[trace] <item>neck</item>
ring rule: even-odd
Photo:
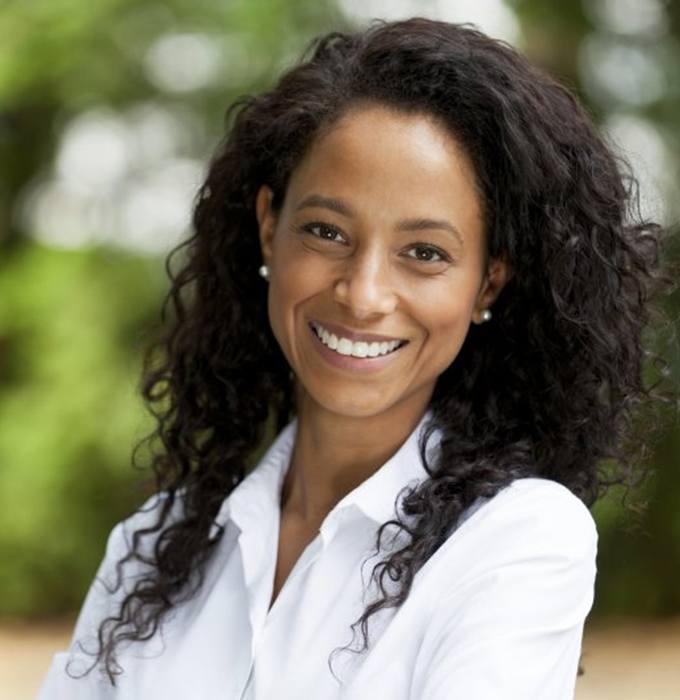
[[[360,416],[335,413],[313,401],[296,386],[297,422],[296,437],[289,468],[283,483],[281,498],[281,514],[314,528],[318,527],[331,509],[347,494],[376,472],[403,444],[425,413],[431,393],[417,402],[412,396],[382,412],[367,416]]]

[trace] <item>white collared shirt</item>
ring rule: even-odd
[[[336,504],[299,558],[269,612],[278,544],[279,498],[295,440],[297,418],[282,430],[255,468],[224,501],[211,535],[224,528],[198,594],[175,608],[151,640],[118,646],[116,656],[124,672],[113,689],[101,676],[98,667],[81,679],[70,678],[63,667],[71,659],[70,674],[78,675],[92,664],[92,658],[78,651],[77,640],[90,650],[101,618],[118,611],[118,603],[142,571],[140,563],[127,564],[123,588],[111,596],[101,582],[116,582],[115,563],[125,553],[133,531],[151,521],[159,496],[111,531],[105,556],[83,604],[69,650],[55,655],[37,700],[161,699],[166,700],[375,700],[565,700],[573,698],[584,621],[592,606],[596,571],[597,530],[587,507],[567,489],[554,481],[537,478],[518,479],[490,499],[477,499],[442,545],[415,576],[409,596],[399,609],[383,609],[369,619],[369,649],[359,654],[344,650],[332,656],[333,677],[327,661],[332,650],[352,643],[351,623],[357,621],[368,603],[378,598],[375,581],[369,581],[374,563],[385,558],[384,551],[407,541],[395,528],[385,528],[380,556],[375,557],[375,535],[380,524],[395,517],[394,502],[400,489],[427,477],[418,450],[418,432],[430,415],[429,409],[404,443],[381,468]],[[352,649],[362,648],[363,637],[357,625]],[[383,584],[393,593],[398,589],[386,573]],[[436,432],[427,447],[436,450]]]

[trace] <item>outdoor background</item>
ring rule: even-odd
[[[131,468],[131,448],[154,427],[137,393],[144,337],[156,324],[168,282],[163,257],[186,235],[192,200],[209,156],[221,136],[225,110],[236,96],[266,88],[282,69],[292,64],[311,38],[321,32],[363,25],[372,17],[392,19],[417,15],[476,24],[488,33],[511,42],[577,92],[618,149],[630,160],[642,184],[643,211],[669,225],[680,218],[680,2],[657,0],[505,0],[258,0],[0,0],[0,699],[33,698],[54,652],[66,648],[74,618],[103,553],[110,528],[144,501],[139,472]],[[680,423],[669,409],[659,441],[647,460],[656,475],[636,497],[648,501],[648,510],[637,526],[613,496],[593,509],[601,532],[596,604],[587,624],[583,662],[587,673],[576,684],[579,700],[679,698],[680,686]],[[680,300],[676,293],[666,307],[673,324],[654,341],[671,363],[673,383],[680,383],[680,350],[675,337]]]

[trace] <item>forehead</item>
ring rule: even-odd
[[[289,187],[290,203],[312,191],[329,196],[347,197],[360,206],[374,207],[377,203],[406,215],[430,213],[450,214],[455,210],[471,219],[481,219],[481,207],[476,188],[473,165],[462,145],[432,116],[421,114],[409,114],[381,106],[371,106],[352,109],[312,143],[304,158],[291,176]]]

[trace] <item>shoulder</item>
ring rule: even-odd
[[[74,687],[70,671],[74,670],[79,674],[91,668],[93,659],[100,647],[99,636],[103,621],[112,616],[117,620],[125,597],[136,588],[135,583],[148,572],[152,565],[146,557],[153,551],[153,546],[160,532],[183,513],[183,493],[176,494],[162,528],[141,538],[137,550],[142,556],[123,561],[132,548],[134,533],[149,528],[154,529],[169,498],[169,492],[158,492],[150,497],[128,517],[118,522],[111,530],[106,545],[105,552],[86,594],[74,627],[68,650],[56,654],[41,688],[40,698],[55,697],[92,697],[109,696],[108,686],[100,686],[98,677]]]
[[[542,524],[548,526],[554,531],[562,529],[570,530],[575,529],[591,535],[596,535],[595,522],[589,510],[584,503],[565,486],[550,479],[531,477],[516,480],[489,499],[479,508],[481,517],[496,519],[508,519],[519,524]]]
[[[127,517],[117,523],[112,529],[109,535],[106,548],[105,560],[119,559],[132,549],[133,539],[136,532],[140,532],[138,551],[143,555],[147,555],[152,551],[153,546],[161,531],[181,518],[184,511],[184,490],[178,490],[175,494],[162,527],[156,529],[164,508],[170,499],[170,494],[166,491],[158,492],[147,498],[142,505]]]
[[[540,478],[523,478],[502,489],[492,497],[478,500],[464,515],[463,519],[423,568],[422,581],[429,594],[431,614],[436,616],[447,610],[454,614],[466,607],[487,606],[497,612],[506,605],[516,610],[529,606],[538,617],[559,614],[584,616],[592,605],[597,568],[597,531],[594,520],[585,504],[565,487],[554,481]]]
[[[459,697],[572,698],[584,621],[594,601],[595,567],[597,532],[593,519],[584,503],[564,486],[547,479],[527,478],[517,480],[491,497],[478,500],[432,558],[441,555],[421,584],[425,626],[419,654],[422,661],[414,673],[412,697]]]
[[[96,645],[98,626],[106,616],[116,614],[125,596],[132,591],[137,580],[147,574],[152,568],[152,560],[148,558],[161,531],[169,524],[180,517],[183,510],[182,494],[177,492],[163,527],[154,532],[141,536],[137,550],[139,556],[123,561],[132,549],[134,533],[149,528],[153,529],[159,520],[163,505],[168,501],[169,496],[168,492],[158,492],[150,497],[135,511],[128,517],[118,522],[111,530],[106,543],[105,552],[86,595],[77,619],[70,646],[75,651],[89,645]]]
[[[485,562],[495,566],[524,558],[555,557],[588,567],[594,566],[598,537],[595,521],[585,504],[566,487],[552,480],[540,478],[523,478],[515,481],[490,498],[480,499],[464,513],[457,528],[452,532],[444,546],[475,562],[476,567],[483,566]],[[481,551],[485,557],[478,557]]]
[[[490,527],[512,525],[519,528],[532,528],[538,526],[548,529],[552,535],[572,533],[588,537],[596,537],[597,533],[594,519],[585,504],[566,487],[555,481],[542,478],[531,477],[516,480],[490,498],[480,499],[464,514],[461,520],[460,529],[468,522],[468,529],[474,524],[488,523]]]

